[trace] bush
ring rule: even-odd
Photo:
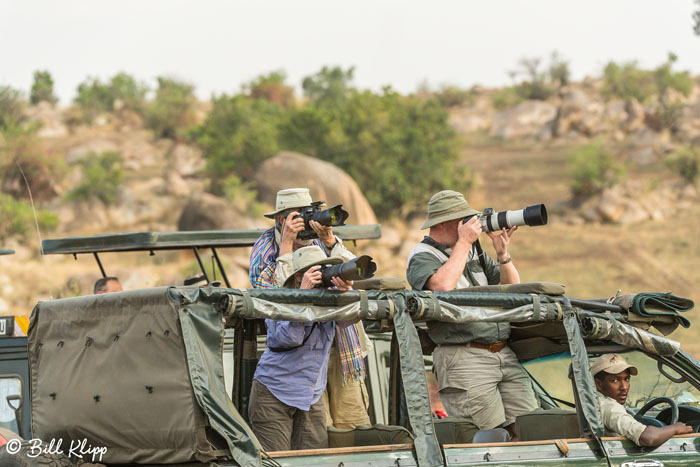
[[[35,71],[33,77],[33,82],[30,97],[31,104],[37,104],[42,101],[48,102],[51,104],[56,104],[57,99],[53,92],[53,87],[54,83],[50,73],[47,71]]]
[[[0,130],[8,129],[17,126],[25,119],[24,114],[24,103],[21,91],[19,91],[7,86],[0,86]]]
[[[116,105],[118,101],[122,108],[128,109],[140,114],[144,113],[146,102],[146,95],[149,90],[147,85],[141,82],[136,81],[131,75],[121,72],[110,79],[110,90],[112,97],[112,110]]]
[[[3,221],[0,224],[0,240],[5,240],[13,236],[17,236],[25,238],[34,230],[35,226],[34,212],[30,204],[16,200],[9,195],[0,192],[0,217]],[[40,230],[47,231],[55,230],[59,224],[59,220],[57,215],[51,212],[40,209],[36,211],[37,221]]]
[[[444,85],[433,95],[443,107],[448,108],[463,106],[471,104],[475,100],[475,95],[472,91],[463,89],[453,85]]]
[[[114,98],[109,85],[102,83],[98,78],[88,78],[77,86],[77,94],[74,101],[80,108],[86,121],[91,121],[99,114],[105,112],[110,112],[113,110]]]
[[[675,72],[671,69],[678,58],[675,54],[669,53],[667,61],[652,71],[640,69],[635,61],[619,64],[611,61],[604,67],[604,83],[603,92],[608,95],[625,99],[634,98],[641,102],[648,101],[653,95],[660,96],[668,89],[677,91],[686,96],[691,92],[693,84],[692,77],[686,72]]]
[[[551,82],[564,86],[568,84],[570,79],[570,75],[569,64],[554,50],[551,55],[549,69],[549,75]]]
[[[243,87],[252,99],[264,99],[268,101],[279,105],[285,108],[288,108],[293,105],[295,100],[293,88],[285,84],[286,79],[286,75],[284,71],[279,70],[271,72],[267,75],[262,75]]]
[[[350,67],[348,70],[344,71],[339,67],[331,67],[324,66],[321,71],[311,76],[305,77],[302,82],[302,86],[305,96],[319,103],[332,104],[346,99],[351,94],[351,83],[353,79],[354,71],[354,67]]]
[[[519,61],[519,69],[510,73],[513,77],[524,76],[524,80],[515,86],[515,91],[522,99],[529,100],[545,100],[555,94],[556,90],[548,74],[539,70],[541,60],[537,58],[530,59],[524,58]]]
[[[602,141],[596,141],[592,143],[580,146],[568,156],[569,167],[568,172],[572,179],[571,189],[574,199],[581,200],[585,199],[601,192],[605,189],[611,187],[617,183],[624,174],[623,168],[609,152],[604,149]]]
[[[259,165],[266,159],[275,155],[278,151],[278,123],[281,119],[283,110],[279,105],[260,99],[254,99],[241,95],[231,97],[224,95],[212,100],[212,109],[203,125],[195,131],[196,142],[202,147],[207,163],[206,171],[211,181],[212,192],[219,194],[223,193],[223,180],[235,173],[244,178],[250,178]]]
[[[143,114],[145,107],[145,98],[149,88],[144,84],[136,81],[132,76],[122,72],[112,77],[108,83],[102,83],[98,78],[89,78],[78,86],[77,95],[74,101],[81,108],[85,121],[92,121],[99,113],[115,111],[115,105],[118,101],[121,107],[130,109],[138,113]]]
[[[188,83],[167,77],[158,77],[158,87],[154,101],[148,107],[146,113],[146,125],[154,131],[156,137],[172,138],[174,139],[182,135],[184,131],[195,123],[194,106],[195,101],[194,86]]]
[[[514,107],[523,102],[524,98],[519,95],[515,88],[511,87],[507,87],[494,91],[492,95],[492,101],[494,108],[498,110],[502,110],[508,108]]]
[[[67,194],[67,199],[78,201],[87,201],[93,199],[98,199],[107,204],[113,204],[118,198],[120,185],[123,179],[124,173],[122,166],[121,154],[110,151],[99,155],[93,152],[89,154],[78,163],[82,166],[82,181]]]
[[[700,176],[700,149],[685,147],[681,147],[674,154],[665,160],[666,166],[676,174],[680,176],[685,185],[696,185]]]
[[[467,170],[457,165],[456,137],[448,122],[448,115],[437,100],[401,96],[387,88],[382,94],[352,91],[350,97],[339,100],[332,106],[327,105],[327,99],[320,100],[292,113],[282,127],[282,147],[307,153],[335,164],[347,172],[356,181],[379,216],[397,215],[404,210],[422,209],[427,194],[450,187],[466,190],[472,186],[473,181]]]
[[[257,201],[257,193],[251,182],[245,182],[235,174],[231,174],[222,181],[222,189],[224,197],[238,212],[246,213],[250,216],[257,217],[261,216],[264,212],[264,208],[263,204]]]

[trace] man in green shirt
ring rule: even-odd
[[[481,430],[506,427],[515,440],[514,421],[517,416],[535,410],[538,405],[529,377],[506,342],[510,334],[510,325],[502,323],[483,323],[461,324],[428,322],[429,335],[437,345],[434,354],[434,364],[441,399],[449,416],[471,417]],[[406,277],[414,290],[448,291],[482,285],[520,283],[520,278],[508,252],[511,235],[518,228],[504,229],[500,234],[486,233],[492,240],[498,263],[485,254],[480,260],[477,242],[483,229],[477,217],[478,211],[470,207],[462,194],[446,189],[434,195],[429,202],[427,219],[422,229],[430,228],[429,234],[410,252]]]

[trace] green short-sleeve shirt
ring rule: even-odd
[[[444,323],[436,321],[427,322],[429,334],[436,344],[460,344],[475,341],[486,344],[505,341],[510,336],[510,325],[506,323],[480,323],[464,324]],[[414,290],[427,290],[426,282],[444,263],[436,256],[428,252],[420,252],[413,255],[409,261],[406,274],[409,283]],[[463,274],[470,286],[483,285],[491,285],[500,283],[500,267],[489,255],[484,254],[486,270],[481,266],[476,250],[473,246]],[[422,242],[434,247],[449,257],[451,252],[446,245],[440,244],[427,235]],[[479,273],[485,274],[487,283],[483,284],[478,281]]]

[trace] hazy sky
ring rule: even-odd
[[[652,67],[664,61],[669,50],[679,55],[678,68],[700,73],[700,37],[693,36],[691,14],[696,7],[693,0],[569,0],[391,1],[373,0],[185,1],[174,0],[64,1],[0,0],[0,85],[10,85],[28,92],[35,69],[48,69],[54,77],[56,91],[64,104],[73,98],[76,86],[88,76],[107,78],[123,70],[153,85],[157,75],[173,75],[196,84],[198,96],[206,98],[215,93],[239,91],[240,85],[263,73],[282,68],[287,72],[289,83],[298,87],[302,78],[319,70],[324,65],[356,66],[355,85],[377,89],[388,84],[402,92],[413,92],[422,80],[434,85],[450,83],[466,87],[478,83],[490,86],[510,84],[509,72],[521,57],[547,57],[555,49],[568,60],[575,79],[600,73],[605,62],[637,59],[643,66]]]

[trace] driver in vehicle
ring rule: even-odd
[[[619,354],[603,354],[593,362],[591,369],[594,376],[601,413],[606,430],[606,435],[627,437],[639,446],[658,446],[677,434],[692,433],[692,428],[684,423],[680,422],[664,427],[647,426],[637,420],[625,410],[624,405],[629,394],[631,376],[636,376],[638,372],[637,367],[628,364]]]

